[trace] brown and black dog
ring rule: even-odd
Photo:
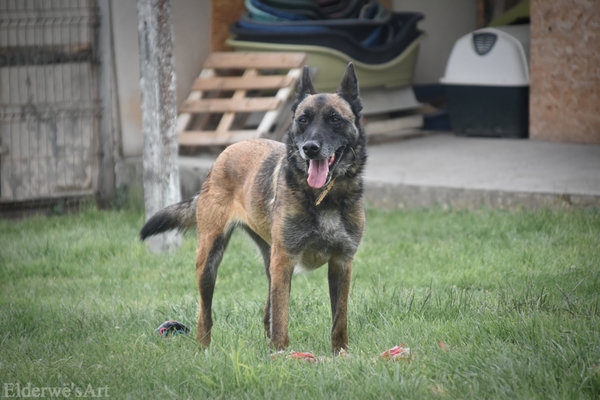
[[[361,105],[357,80],[353,65],[349,63],[337,92],[317,94],[305,66],[293,109],[293,119],[285,144],[267,140],[256,140],[237,143],[224,150],[215,162],[199,193],[193,198],[165,208],[150,218],[140,232],[141,239],[167,230],[197,227],[198,241],[196,268],[200,302],[196,339],[206,346],[210,343],[212,323],[211,306],[218,268],[234,227],[242,227],[258,245],[264,261],[269,288],[264,314],[264,328],[273,348],[279,350],[288,346],[289,297],[293,271],[316,269],[327,262],[333,325],[331,333],[332,349],[335,354],[347,347],[347,306],[353,258],[363,235],[365,219],[362,197],[363,189],[361,174],[366,162],[366,139],[360,124]]]

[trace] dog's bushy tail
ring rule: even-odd
[[[196,210],[198,199],[198,194],[194,197],[166,207],[155,214],[145,223],[140,232],[140,238],[142,241],[151,236],[171,230],[176,229],[182,231],[196,227]]]

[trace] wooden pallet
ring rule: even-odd
[[[371,88],[361,91],[361,97],[363,102],[364,108],[362,112],[363,116],[363,125],[367,135],[368,143],[376,143],[421,135],[423,124],[422,104],[419,103],[415,97],[411,87],[402,87],[389,89],[381,88]]]
[[[177,124],[179,143],[182,147],[224,146],[243,140],[264,137],[281,138],[289,123],[290,117],[290,107],[288,99],[301,75],[301,69],[307,59],[305,53],[215,52],[209,55],[199,76],[195,81],[187,99],[180,109]]]

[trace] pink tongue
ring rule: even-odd
[[[328,159],[324,159],[322,160],[309,160],[308,178],[307,181],[310,186],[314,188],[321,188],[325,184],[329,170]]]

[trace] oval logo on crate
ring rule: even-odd
[[[482,33],[473,33],[473,37],[472,39],[474,48],[477,54],[481,56],[485,55],[490,52],[494,45],[497,39],[497,35],[493,33],[484,32]]]

